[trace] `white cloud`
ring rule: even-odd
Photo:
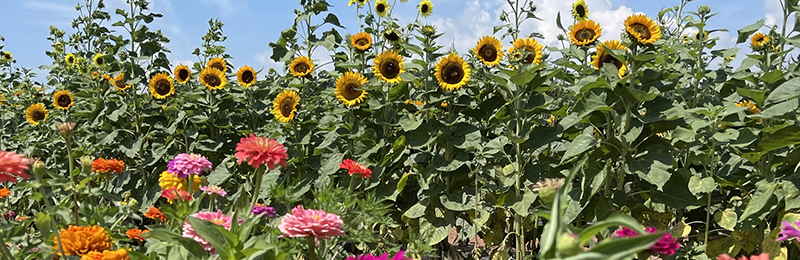
[[[487,35],[492,35],[493,27],[499,23],[497,17],[486,11],[493,7],[493,3],[485,1],[474,0],[467,3],[462,13],[452,18],[437,18],[432,21],[433,25],[436,26],[437,30],[446,33],[438,39],[438,43],[446,49],[454,48],[460,53],[467,53],[477,42],[480,37]]]
[[[214,5],[220,12],[222,16],[230,16],[236,14],[241,15],[241,11],[248,10],[246,1],[228,0],[202,0],[201,2],[207,5]]]
[[[259,52],[254,55],[255,60],[265,69],[273,68],[274,69],[279,72],[283,72],[283,66],[284,64],[277,62],[276,62],[269,57],[273,54],[271,49],[266,49],[265,51]]]

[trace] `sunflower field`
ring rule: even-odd
[[[624,19],[624,31],[610,31],[591,18],[591,6],[580,0],[558,14],[559,46],[543,46],[541,33],[520,30],[520,25],[538,15],[532,0],[510,0],[493,35],[482,37],[467,54],[437,44],[443,33],[425,21],[434,11],[433,1],[381,0],[300,0],[293,24],[271,42],[272,57],[284,70],[262,70],[238,63],[226,50],[222,21],[211,19],[201,45],[191,52],[198,60],[182,65],[168,59],[168,36],[147,26],[163,15],[150,11],[148,0],[127,0],[130,9],[109,10],[102,0],[86,0],[78,6],[70,32],[51,26],[48,38],[53,48],[44,51],[52,62],[41,66],[44,76],[20,66],[0,42],[0,259],[505,259],[800,259],[800,51],[800,15],[798,0],[780,0],[783,13],[778,25],[768,27],[762,19],[737,31],[737,47],[717,49],[719,29],[705,26],[716,15],[708,5],[688,11],[689,0],[677,0],[654,17],[636,13]],[[344,28],[330,8],[335,4],[357,9],[359,28]],[[413,22],[403,22],[391,14],[394,6],[410,5],[418,11]],[[322,50],[333,54],[321,60],[310,58]],[[561,24],[561,15],[572,16],[573,24]],[[737,55],[746,56],[739,65],[732,62]],[[600,41],[601,35],[614,35],[614,40]]]

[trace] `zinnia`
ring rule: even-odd
[[[177,177],[175,174],[165,171],[160,174],[159,180],[159,186],[163,189],[161,190],[166,190],[171,188],[175,188],[189,191],[188,190],[187,183],[186,179]],[[200,176],[194,176],[194,180],[192,186],[192,191],[196,190],[202,184],[203,180]]]
[[[769,260],[769,254],[767,253],[763,253],[759,255],[753,255],[749,257],[745,256],[741,256],[741,257],[737,259],[741,260]],[[717,257],[717,260],[736,260],[736,259],[731,257],[727,254],[724,254]]]
[[[130,260],[127,250],[123,249],[117,249],[119,250],[112,251],[106,250],[102,252],[96,251],[92,251],[82,257],[81,260]]]
[[[240,164],[247,159],[247,163],[256,168],[265,163],[270,170],[274,169],[276,164],[283,166],[285,166],[288,155],[284,146],[273,139],[269,139],[265,137],[258,137],[251,133],[249,137],[241,138],[240,142],[237,144],[235,156],[238,158],[238,164]]]
[[[173,200],[177,200],[179,199],[182,201],[190,201],[193,199],[190,193],[185,190],[176,188],[168,188],[170,189],[163,190],[161,196],[162,197],[167,199],[170,204],[172,204]]]
[[[8,181],[14,183],[18,181],[17,176],[23,179],[27,179],[30,177],[24,171],[27,170],[30,163],[30,159],[26,158],[25,155],[19,154],[12,152],[0,151],[0,182]]]
[[[335,214],[329,214],[322,210],[304,209],[302,205],[298,205],[296,208],[292,209],[292,213],[284,216],[278,227],[281,232],[286,236],[291,237],[313,237],[317,239],[321,238],[326,239],[333,236],[340,236],[345,234],[342,228],[343,222],[339,216]]]
[[[214,185],[207,185],[209,186],[204,186],[199,189],[205,192],[209,195],[215,194],[221,197],[225,197],[227,194],[227,192],[225,190],[218,186]]]
[[[11,193],[9,189],[5,188],[1,188],[0,191],[0,199],[10,196]]]
[[[345,159],[339,166],[340,168],[347,169],[349,175],[358,174],[362,176],[360,177],[367,178],[368,178],[372,176],[372,170],[371,170],[363,165],[358,163],[351,159]]]
[[[800,229],[796,226],[800,225],[800,222],[797,222],[793,223],[784,221],[782,224],[780,228],[781,230],[777,239],[777,241],[781,241],[790,239],[794,238],[795,239],[799,239],[800,237]]]
[[[389,259],[388,252],[380,256],[366,255],[351,256],[346,259],[346,260],[412,260],[412,258],[405,257],[404,255],[404,251],[400,250],[402,251],[397,252],[391,259]]]
[[[59,236],[53,238],[55,244],[54,248],[57,254],[61,255],[61,250],[59,249],[63,246],[64,253],[67,255],[73,255],[82,256],[92,251],[100,251],[109,250],[113,242],[107,231],[98,225],[85,227],[69,225],[68,229],[60,229]],[[61,239],[61,247],[59,244],[58,237]]]
[[[211,162],[205,157],[201,155],[195,154],[187,154],[183,153],[178,155],[168,163],[168,171],[177,175],[177,177],[184,178],[188,177],[190,175],[201,175],[205,172],[211,170],[213,166]]]
[[[211,222],[217,225],[223,226],[225,229],[230,230],[232,222],[232,218],[218,210],[217,212],[211,212],[207,211],[195,213],[189,216],[196,218],[207,221]],[[183,237],[190,238],[198,242],[201,246],[212,254],[215,254],[215,250],[211,244],[205,239],[198,234],[196,232],[191,225],[187,219],[183,226]]]
[[[680,245],[675,238],[674,239],[670,233],[666,233],[654,244],[647,250],[654,253],[659,253],[667,255],[674,255],[675,251],[680,248]],[[620,230],[616,231],[614,236],[619,237],[634,237],[639,235],[639,233],[627,227],[624,227]],[[646,227],[644,231],[648,234],[652,234],[657,232],[657,229],[650,227]]]
[[[92,166],[92,170],[96,172],[103,173],[107,173],[112,171],[119,174],[123,171],[125,166],[124,162],[116,159],[107,160],[103,158],[98,158],[93,161]]]
[[[129,239],[133,240],[137,240],[144,241],[144,238],[140,236],[145,233],[149,232],[149,230],[143,230],[135,228],[134,228],[126,231],[126,235]]]
[[[156,220],[157,219],[162,221],[166,221],[167,220],[165,216],[159,209],[155,207],[151,207],[145,214],[144,216],[148,218]]]
[[[257,216],[260,215],[264,215],[269,218],[269,217],[273,217],[276,215],[275,210],[273,207],[267,206],[263,204],[257,203],[256,203],[252,210],[252,213]]]

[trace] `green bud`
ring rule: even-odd
[[[563,257],[567,257],[576,255],[582,252],[583,250],[582,246],[580,245],[580,241],[576,235],[568,232],[569,233],[564,233],[560,235],[557,241],[556,248],[559,254]]]
[[[538,193],[538,197],[542,203],[545,207],[549,207],[553,202],[558,193],[558,191],[564,183],[564,178],[548,178],[538,182],[533,186],[533,190]]]
[[[92,172],[92,168],[93,158],[89,156],[83,156],[82,158],[81,156],[79,163],[84,173],[89,174]]]
[[[706,5],[703,5],[698,8],[698,13],[700,13],[702,15],[706,15],[710,13],[711,13],[711,7]]]
[[[44,175],[47,170],[46,166],[44,162],[40,160],[36,160],[33,164],[32,167],[32,171],[35,177],[40,178]]]

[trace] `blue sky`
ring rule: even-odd
[[[208,29],[207,20],[218,17],[225,24],[224,32],[228,39],[225,43],[229,52],[234,58],[230,61],[234,66],[249,65],[259,69],[273,67],[283,72],[282,65],[270,60],[271,50],[268,44],[278,39],[280,31],[291,26],[294,16],[293,10],[300,7],[299,1],[285,0],[153,0],[151,6],[152,11],[164,14],[164,18],[158,19],[149,26],[153,29],[161,29],[171,42],[166,45],[172,52],[169,56],[173,64],[197,61],[191,52],[201,44],[201,38]],[[33,68],[52,62],[43,52],[51,48],[47,39],[50,24],[69,32],[71,20],[76,16],[75,5],[77,0],[27,0],[23,1],[3,1],[4,15],[0,16],[0,35],[5,37],[5,50],[12,52],[18,66]],[[500,24],[499,15],[506,7],[505,0],[432,0],[434,7],[433,15],[424,21],[447,33],[438,41],[441,45],[454,48],[463,54],[475,44],[480,36],[491,34],[493,25]],[[698,0],[690,3],[688,10],[695,10],[700,5],[709,5],[718,15],[712,19],[707,28],[730,30],[712,35],[720,38],[718,47],[729,47],[735,44],[736,30],[760,19],[766,19],[769,24],[780,20],[780,6],[777,0]],[[604,39],[618,38],[625,17],[633,13],[641,12],[655,18],[660,9],[679,4],[680,0],[587,0],[591,17],[604,27]],[[539,32],[545,35],[544,43],[554,46],[557,29],[555,25],[556,13],[561,12],[565,26],[572,22],[568,14],[573,0],[533,0],[538,9],[537,15],[545,21],[526,22],[523,26],[523,33]],[[355,5],[347,6],[348,0],[329,0],[343,25],[348,28],[341,34],[358,32]],[[409,0],[405,4],[398,1],[393,12],[402,22],[410,22],[416,16],[416,5],[421,0]],[[125,0],[106,0],[107,7],[114,18],[119,19],[113,10],[118,7],[126,7]],[[328,54],[323,51],[315,54],[314,59],[322,60]],[[509,47],[508,40],[504,40],[504,46]],[[739,48],[748,49],[744,43]]]

